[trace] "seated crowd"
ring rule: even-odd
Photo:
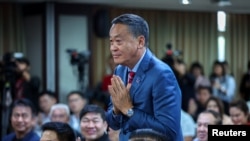
[[[119,130],[114,130],[110,128],[105,118],[105,114],[107,105],[100,104],[101,100],[95,103],[89,99],[85,94],[79,91],[71,91],[67,96],[67,103],[59,103],[54,92],[46,90],[40,93],[38,100],[39,109],[37,109],[34,102],[24,98],[14,101],[12,104],[9,116],[11,129],[2,139],[4,141],[47,141],[51,140],[70,141],[92,141],[96,140],[105,141],[119,141]],[[181,126],[184,141],[207,141],[208,133],[208,125],[250,125],[249,109],[247,95],[243,86],[240,87],[241,92],[237,98],[236,91],[236,86],[234,76],[226,71],[225,64],[216,60],[213,65],[213,71],[208,79],[205,77],[202,65],[195,61],[191,66],[188,72],[185,64],[181,59],[174,64],[173,68],[183,96],[181,115]],[[146,138],[149,141],[168,141],[168,137],[151,129],[139,129],[132,132],[128,141],[139,141]],[[244,83],[242,79],[241,86]]]

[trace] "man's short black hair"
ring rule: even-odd
[[[13,102],[12,104],[11,111],[11,116],[13,113],[13,109],[16,107],[22,106],[29,107],[31,109],[32,115],[34,118],[37,114],[37,111],[33,103],[33,102],[28,99],[24,98],[20,99],[19,99]]]
[[[44,90],[40,92],[39,97],[44,96],[42,95],[47,95],[56,99],[56,95],[55,92],[54,92],[50,90]]]
[[[80,119],[82,119],[82,117],[88,113],[99,113],[100,114],[102,119],[105,121],[106,121],[105,114],[105,112],[103,108],[97,105],[93,104],[87,104],[89,105],[85,105],[83,109],[81,110],[80,115]]]
[[[197,92],[204,89],[208,90],[211,95],[213,93],[212,88],[211,86],[205,85],[198,85],[197,90]]]
[[[16,58],[16,62],[23,63],[27,65],[28,66],[30,66],[30,62],[27,58],[23,57],[21,58]]]
[[[74,94],[76,94],[80,96],[80,97],[84,99],[88,99],[88,98],[85,93],[81,92],[83,91],[76,90],[74,91],[69,92],[68,96],[67,94],[67,98],[68,100],[70,96]]]
[[[111,24],[123,24],[128,26],[131,33],[134,37],[139,37],[137,36],[143,35],[145,39],[145,46],[148,47],[149,45],[149,27],[147,21],[143,18],[138,15],[127,13],[128,14],[123,14],[119,16],[112,20]]]
[[[170,141],[169,138],[165,135],[159,132],[149,128],[145,128],[147,129],[138,129],[132,132],[131,133],[129,137],[129,141],[143,141],[147,139],[151,139],[157,141]]]
[[[47,130],[50,130],[55,131],[59,140],[60,141],[76,141],[76,138],[74,130],[72,129],[68,123],[56,122],[48,122],[42,125],[42,130],[43,132]]]

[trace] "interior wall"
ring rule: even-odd
[[[24,28],[25,38],[26,48],[26,52],[25,56],[28,58],[29,58],[31,69],[30,71],[32,76],[33,75],[38,76],[41,80],[41,87],[42,89],[43,85],[42,66],[43,59],[42,58],[42,29],[42,16],[40,15],[34,15],[30,16],[24,17]]]
[[[86,16],[64,15],[60,15],[59,18],[59,42],[58,59],[59,71],[58,69],[59,75],[58,79],[59,85],[59,98],[60,102],[66,102],[66,97],[69,92],[73,90],[81,90],[85,91],[87,86],[89,85],[88,65],[86,63],[84,66],[84,75],[80,78],[84,80],[83,81],[79,81],[80,77],[78,68],[81,62],[78,63],[73,65],[71,63],[71,55],[75,55],[68,52],[66,50],[71,49],[76,50],[77,53],[85,54],[88,50],[88,27],[87,20],[88,20]]]

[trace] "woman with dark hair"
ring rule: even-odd
[[[229,110],[230,116],[233,122],[233,124],[238,125],[250,125],[249,114],[249,109],[246,102],[242,99],[238,99],[233,101],[229,104]]]
[[[219,113],[222,120],[222,124],[225,125],[229,125],[233,124],[231,119],[228,115],[224,113],[224,107],[223,103],[219,98],[212,96],[207,100],[207,101],[205,105],[207,111],[208,110],[212,110]]]
[[[210,80],[206,77],[205,76],[203,67],[201,63],[197,62],[193,62],[191,65],[190,70],[190,72],[193,76],[194,74],[195,80],[195,89],[199,88],[197,87],[201,85],[204,86],[211,86]]]
[[[223,103],[225,108],[225,113],[228,114],[229,114],[228,108],[228,104],[235,98],[236,87],[236,83],[234,77],[231,77],[233,76],[227,74],[224,66],[223,62],[217,61],[215,61],[213,65],[213,71],[210,77],[211,85],[212,83],[213,95],[215,96],[222,100]]]

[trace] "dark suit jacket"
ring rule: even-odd
[[[40,141],[40,137],[34,132],[32,131],[28,133],[21,141]],[[11,133],[7,135],[2,138],[2,141],[14,141],[12,140],[16,137],[15,133]]]
[[[182,133],[180,125],[181,103],[181,92],[174,74],[169,66],[154,56],[148,48],[144,57],[140,64],[132,83],[130,91],[130,95],[133,103],[134,108],[134,112],[133,116],[129,118],[124,115],[114,115],[112,110],[113,106],[110,102],[106,116],[109,126],[114,129],[121,129],[120,136],[120,141],[127,141],[129,136],[131,132],[137,129],[146,128],[150,128],[160,132],[168,136],[171,141],[183,141]],[[119,65],[115,70],[115,74],[121,77],[125,84],[126,84],[128,72],[127,71],[127,67]]]

